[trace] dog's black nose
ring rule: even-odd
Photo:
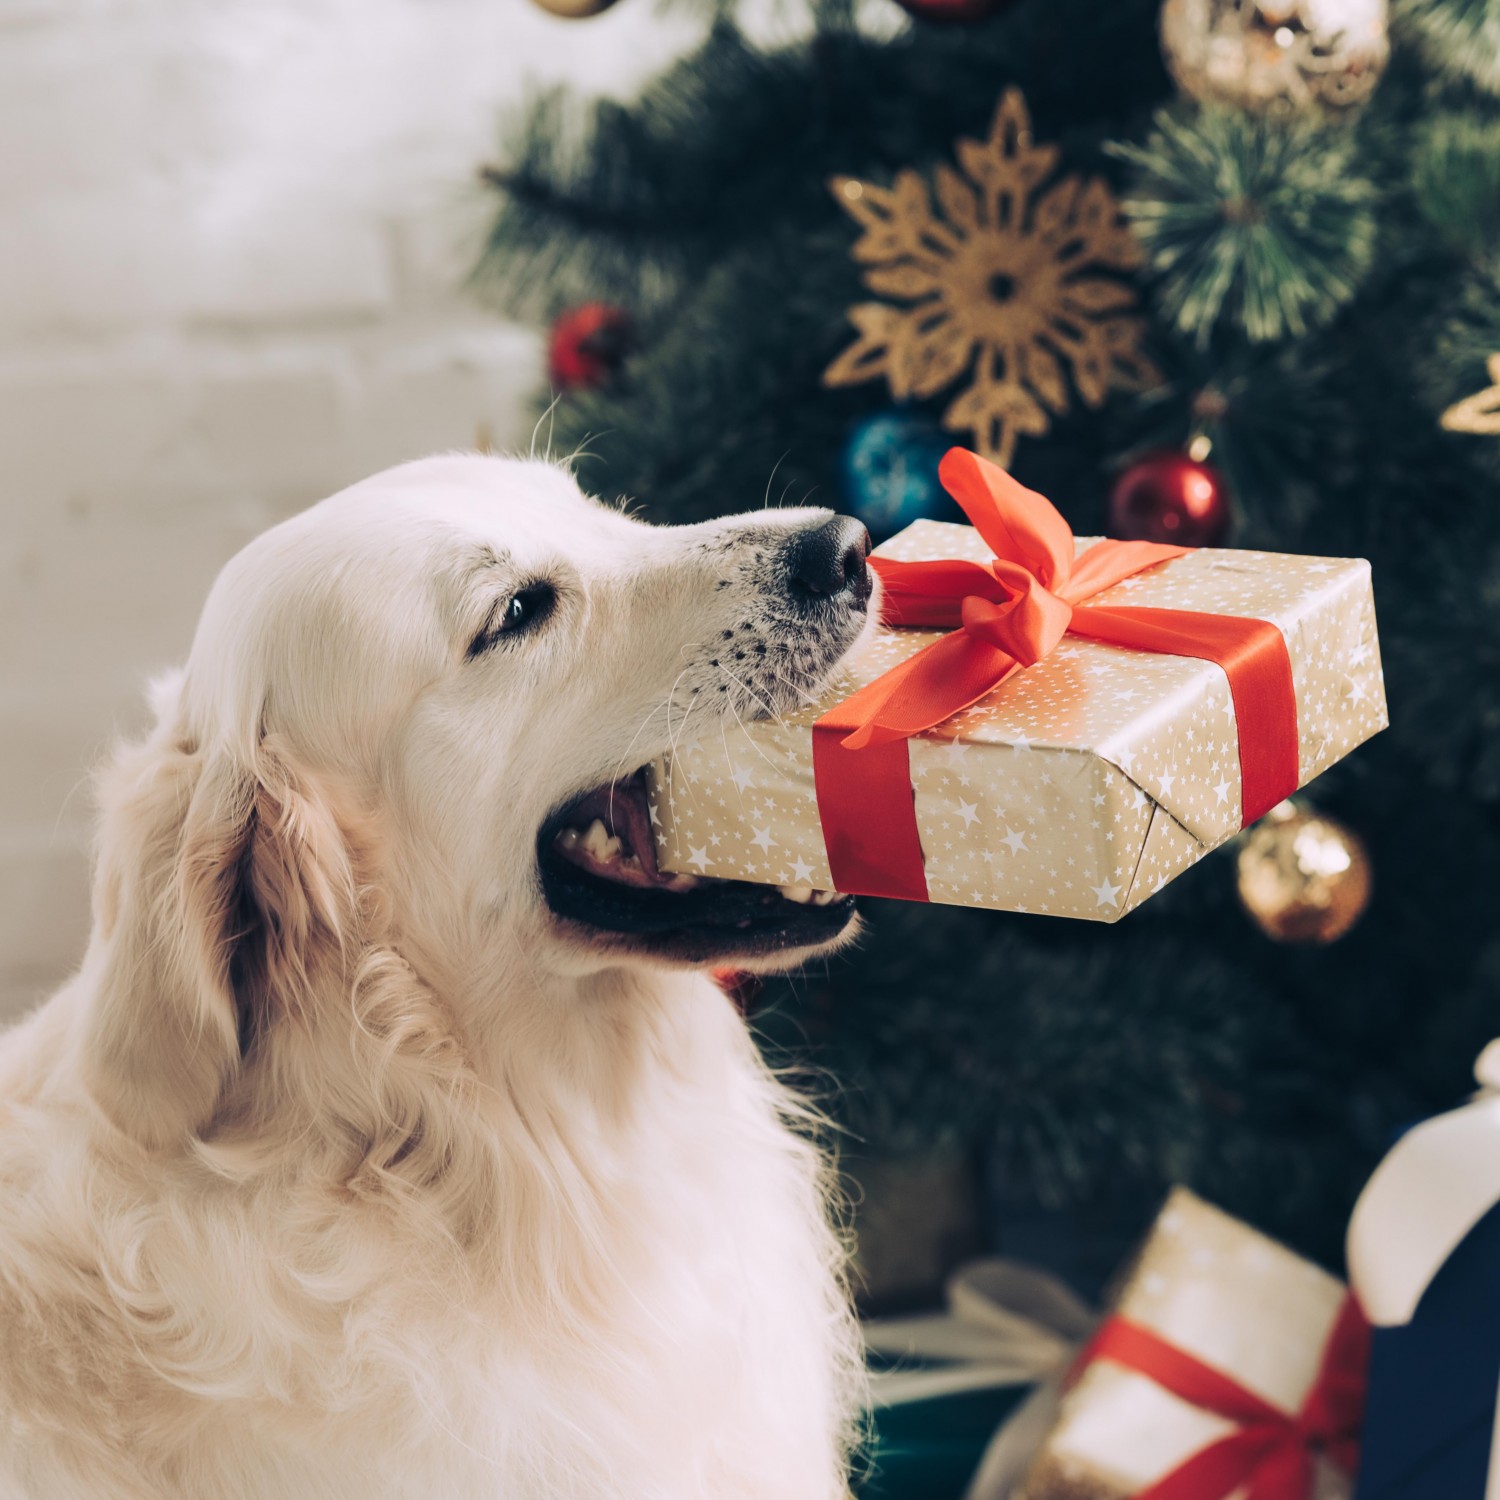
[[[863,604],[871,594],[871,581],[866,559],[870,550],[870,538],[865,526],[853,518],[835,515],[795,535],[790,542],[788,561],[792,590],[812,599],[831,598],[847,592],[855,604]]]

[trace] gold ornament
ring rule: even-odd
[[[1181,89],[1200,101],[1227,103],[1256,110],[1319,111],[1334,115],[1366,101],[1378,83],[1389,57],[1388,0],[1165,0],[1159,21],[1163,49],[1168,66]]]
[[[1488,357],[1486,368],[1492,385],[1459,401],[1443,412],[1440,421],[1443,428],[1450,431],[1478,435],[1500,435],[1500,351]]]
[[[1371,869],[1365,849],[1356,836],[1337,821],[1286,800],[1270,811],[1246,836],[1239,851],[1237,869],[1238,890],[1245,909],[1268,936],[1282,943],[1327,944],[1344,935],[1365,911],[1371,892]]]
[[[534,0],[539,8],[555,16],[567,19],[585,19],[603,12],[614,4],[616,0]]]
[[[848,310],[859,337],[826,369],[824,385],[845,386],[884,376],[895,400],[931,397],[968,375],[967,385],[942,415],[946,429],[972,434],[972,446],[1004,467],[1010,464],[1019,434],[1042,436],[1070,404],[1069,382],[1087,407],[1098,407],[1109,388],[1141,389],[1161,379],[1141,350],[1145,330],[1128,283],[1095,273],[1128,271],[1140,253],[1105,182],[1073,176],[1053,177],[1060,150],[1032,144],[1028,111],[1019,91],[1009,89],[1000,101],[988,140],[961,139],[955,148],[964,174],[944,164],[936,169],[937,212],[921,175],[904,169],[889,189],[844,176],[829,184],[838,202],[866,231],[851,251],[871,291],[911,305],[867,301]]]

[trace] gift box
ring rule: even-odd
[[[918,522],[879,548],[870,561],[881,579],[885,627],[852,658],[823,701],[795,713],[682,743],[652,769],[650,791],[660,867],[674,872],[807,888],[1113,921],[1387,724],[1369,569],[1364,561],[1074,538],[1050,504],[977,456],[954,449],[943,461],[942,479],[976,525]]]
[[[945,1311],[866,1321],[864,1328],[870,1377],[870,1439],[864,1461],[856,1465],[856,1491],[861,1500],[962,1500],[987,1449],[993,1452],[997,1428],[1008,1434],[999,1460],[1016,1451],[1028,1455],[1052,1419],[1055,1384],[1097,1321],[1097,1313],[1052,1275],[1020,1262],[993,1257],[966,1265],[949,1279]]]
[[[1182,1189],[1172,1195],[1122,1284],[1109,1314],[1082,1352],[1066,1385],[1055,1422],[1020,1483],[1008,1491],[1013,1500],[1342,1500],[1352,1492],[1369,1332],[1352,1299],[1338,1279]]]
[[[1500,1046],[1491,1044],[1476,1070],[1485,1089],[1472,1102],[1415,1126],[1401,1138],[1375,1172],[1354,1209],[1347,1245],[1352,1284],[1373,1327],[1368,1399],[1357,1500],[1500,1500],[1500,1450],[1495,1441],[1500,1371]]]

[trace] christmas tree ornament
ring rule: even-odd
[[[852,250],[868,288],[888,300],[856,304],[847,314],[859,337],[824,371],[824,384],[839,387],[883,377],[896,401],[929,398],[962,382],[962,389],[942,414],[944,428],[971,435],[973,447],[1003,466],[1011,462],[1020,435],[1043,436],[1072,403],[1070,388],[1087,407],[1099,407],[1110,388],[1143,389],[1160,379],[1142,350],[1146,326],[1124,274],[1137,264],[1138,249],[1105,182],[1074,175],[1056,176],[1060,149],[1032,142],[1029,114],[1021,94],[1012,88],[1000,100],[987,140],[960,139],[955,150],[963,172],[941,164],[934,177],[937,205],[919,173],[903,169],[889,188],[843,176],[830,183],[837,202],[865,231]]]
[[[1388,0],[1165,0],[1159,21],[1165,61],[1181,89],[1201,102],[1230,104],[1258,111],[1318,111],[1337,114],[1363,103],[1375,89],[1389,58]]]
[[[593,302],[566,311],[555,320],[549,336],[548,357],[549,378],[554,392],[596,388],[607,384],[616,376],[635,344],[634,321],[623,310],[605,303]]]
[[[535,4],[542,10],[552,15],[566,19],[587,19],[610,9],[616,0],[534,0]]]
[[[1217,545],[1227,531],[1231,516],[1226,488],[1220,474],[1201,458],[1169,450],[1148,454],[1131,465],[1115,482],[1109,498],[1109,534],[1123,540],[1140,540],[1197,547]],[[1195,451],[1205,457],[1207,450],[1200,445]]]
[[[1493,384],[1459,401],[1445,410],[1440,420],[1443,428],[1449,431],[1477,435],[1500,436],[1500,352],[1496,352],[1487,360],[1487,374]]]
[[[901,7],[917,20],[931,23],[970,24],[985,20],[1004,9],[1009,0],[896,0]]]
[[[878,543],[919,518],[961,519],[938,479],[938,465],[950,445],[929,419],[897,409],[880,412],[855,424],[845,445],[840,464],[846,502],[853,513],[863,522]]]
[[[1279,943],[1328,944],[1343,936],[1358,920],[1368,905],[1372,886],[1369,858],[1359,839],[1339,822],[1290,800],[1277,805],[1244,839],[1237,860],[1237,888],[1245,909],[1265,933]]]
[[[764,981],[761,976],[747,971],[728,968],[720,968],[712,970],[712,978],[721,991],[728,997],[741,1014],[748,1017],[758,1008],[764,989]]]

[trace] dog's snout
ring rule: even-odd
[[[870,596],[871,582],[867,559],[870,549],[870,538],[865,526],[853,518],[835,515],[794,535],[789,545],[788,561],[792,590],[808,598],[821,599],[848,594],[854,603],[863,604]]]

